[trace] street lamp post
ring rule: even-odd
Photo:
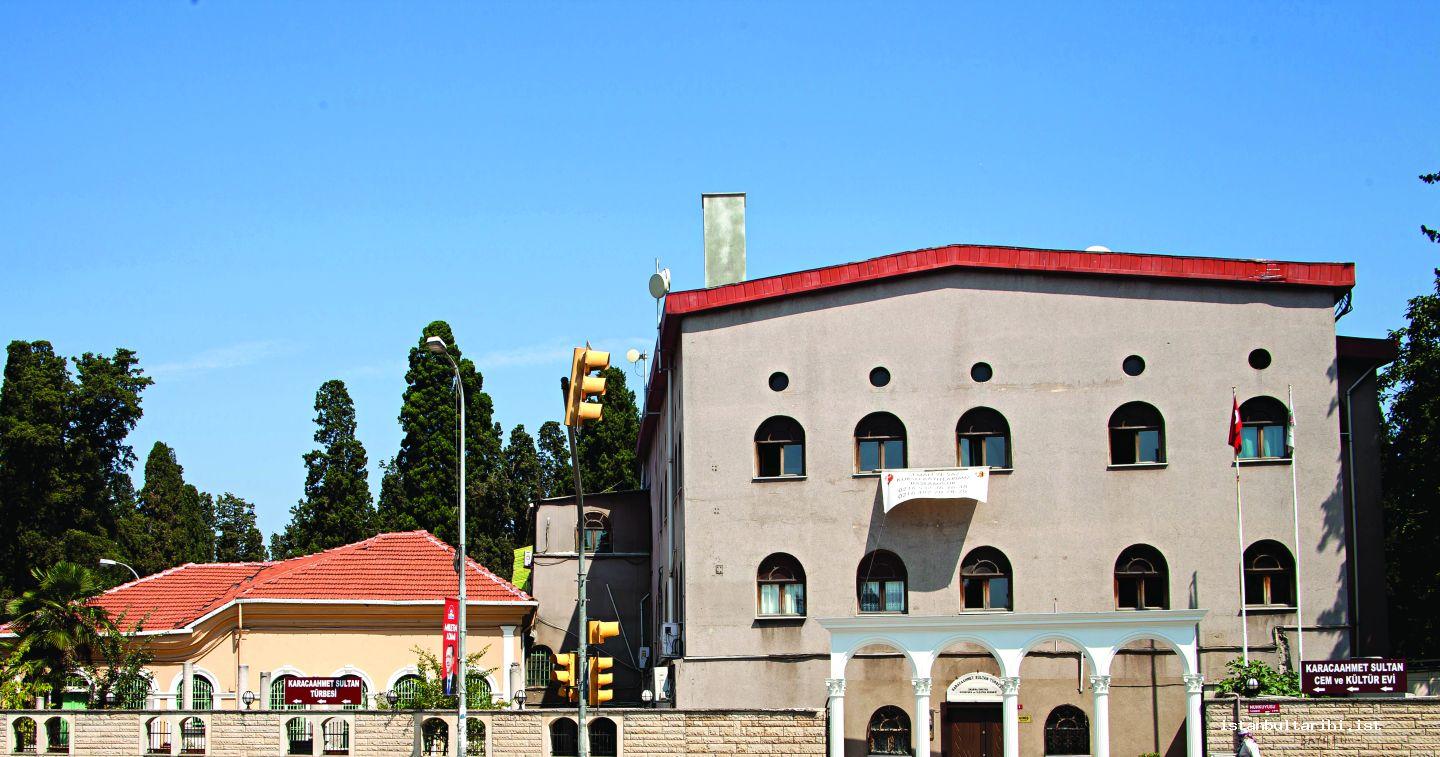
[[[129,565],[109,558],[100,558],[98,562],[100,566],[121,566],[126,568],[131,571],[137,581],[140,579],[137,571]]]
[[[457,715],[457,754],[462,757],[468,753],[467,705],[466,688],[467,679],[466,640],[467,635],[466,558],[466,462],[465,439],[465,401],[462,378],[458,366],[449,354],[445,341],[436,335],[426,338],[425,346],[430,352],[444,357],[454,372],[459,414],[459,427],[457,433],[459,448],[459,497],[458,548],[456,560],[456,569],[458,576],[458,659],[459,673],[457,677],[456,688],[458,702]]]

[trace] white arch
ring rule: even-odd
[[[1018,675],[1018,662],[1014,672],[1009,671],[1006,657],[990,642],[980,636],[969,634],[956,634],[942,640],[930,653],[931,659],[939,659],[940,655],[948,648],[958,643],[969,643],[983,648],[997,663],[1003,677]],[[926,670],[924,676],[920,676],[917,672],[916,677],[928,677],[930,671]]]
[[[1179,643],[1162,633],[1155,630],[1140,630],[1123,637],[1111,647],[1111,656],[1112,660],[1125,645],[1136,641],[1149,640],[1159,641],[1171,652],[1175,654],[1181,661],[1184,674],[1196,674],[1194,661],[1190,659],[1189,652],[1185,645]]]
[[[1093,675],[1100,675],[1108,673],[1108,659],[1104,672],[1092,651],[1091,647],[1071,634],[1061,631],[1051,631],[1041,633],[1026,641],[1020,651],[1019,658],[1022,664],[1025,657],[1029,655],[1038,645],[1047,641],[1060,641],[1068,644],[1078,649],[1089,664]],[[1110,657],[1113,658],[1113,652]]]
[[[844,669],[857,653],[866,646],[879,645],[888,646],[905,658],[910,665],[913,677],[921,677],[919,672],[920,666],[913,652],[900,642],[892,638],[884,636],[870,636],[862,639],[851,646],[844,654],[843,659],[839,665],[839,674],[834,677],[843,677]],[[832,660],[832,666],[837,661]]]
[[[409,675],[420,676],[419,668],[414,665],[408,665],[395,670],[390,676],[387,683],[386,690],[389,691],[394,689],[399,680]]]
[[[355,676],[360,678],[365,686],[368,696],[377,693],[373,681],[369,675],[356,666],[347,664],[336,670],[331,677]]]

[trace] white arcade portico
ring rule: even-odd
[[[844,757],[844,716],[845,672],[849,659],[866,646],[883,645],[899,650],[910,664],[915,697],[912,730],[916,755],[929,755],[931,670],[939,654],[954,644],[969,643],[984,647],[997,660],[1001,674],[1002,716],[1005,757],[1019,757],[1018,704],[1021,663],[1028,652],[1044,641],[1063,641],[1080,649],[1094,674],[1089,679],[1094,699],[1092,757],[1109,757],[1109,692],[1111,663],[1121,647],[1134,641],[1155,640],[1174,651],[1182,663],[1187,695],[1186,740],[1188,757],[1203,757],[1200,719],[1203,681],[1198,665],[1198,626],[1206,610],[1158,610],[1148,611],[1044,613],[966,613],[942,616],[866,616],[823,619],[818,622],[830,633],[831,676],[828,680],[829,757]]]

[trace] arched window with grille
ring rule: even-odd
[[[1239,406],[1242,426],[1241,447],[1238,456],[1242,459],[1287,459],[1290,454],[1287,436],[1289,412],[1285,405],[1275,398],[1264,396],[1250,398]]]
[[[885,706],[876,710],[869,720],[866,737],[867,755],[913,755],[909,715],[901,708],[894,706]]]
[[[14,718],[11,724],[11,736],[12,752],[17,754],[34,753],[38,750],[38,728],[34,719],[27,716]],[[168,739],[166,743],[168,754]]]
[[[199,717],[187,717],[180,722],[180,731],[181,741],[180,754],[201,755],[205,754],[207,749],[207,732],[205,723]]]
[[[865,416],[857,425],[855,431],[855,472],[860,473],[874,473],[887,468],[894,469],[907,467],[906,432],[904,425],[895,415],[885,412],[876,412]]]
[[[760,564],[757,575],[757,589],[758,615],[771,617],[788,616],[797,617],[805,615],[805,574],[803,568],[794,557],[783,553],[776,553],[765,558]]]
[[[448,723],[439,718],[428,718],[422,723],[421,732],[421,754],[425,757],[438,757],[449,754],[449,732]]]
[[[547,647],[540,644],[531,649],[527,656],[526,677],[526,687],[546,687],[550,683],[554,662],[553,652]]]
[[[1117,409],[1109,419],[1110,465],[1158,464],[1166,461],[1165,448],[1164,421],[1159,411],[1152,405],[1142,402],[1130,402]]]
[[[421,677],[416,674],[406,674],[397,679],[392,687],[392,691],[396,694],[395,709],[412,709],[416,706],[417,698],[422,681]]]
[[[971,551],[961,563],[962,610],[1013,610],[1013,584],[1011,567],[1005,555],[993,547],[981,547]]]
[[[165,717],[152,717],[146,721],[146,755],[169,755],[172,750],[172,742],[170,726],[170,720]]]
[[[472,670],[467,673],[466,680],[466,698],[468,707],[474,709],[487,709],[491,707],[493,695],[491,687],[485,675],[477,671]]]
[[[1162,555],[1153,547],[1141,544],[1132,546],[1123,551],[1116,562],[1114,577],[1117,608],[1135,610],[1168,609],[1168,568]]]
[[[907,611],[907,574],[903,562],[894,553],[884,550],[878,550],[865,555],[857,570],[857,592],[859,611],[863,613],[903,613]]]
[[[1287,548],[1275,541],[1265,540],[1251,545],[1244,554],[1245,602],[1247,606],[1264,607],[1293,607],[1295,599],[1295,570],[1293,557]]]
[[[269,709],[276,710],[301,710],[306,709],[308,705],[288,703],[285,698],[285,682],[294,677],[288,674],[277,676],[272,679],[269,694]]]
[[[755,437],[756,478],[797,477],[805,475],[805,434],[800,424],[790,417],[776,416],[768,419],[758,427]]]
[[[578,728],[575,720],[563,717],[552,721],[549,727],[549,731],[551,746],[550,757],[575,757],[578,753]]]
[[[313,725],[309,719],[304,717],[292,717],[285,722],[285,735],[287,748],[286,755],[313,755]]]
[[[605,717],[592,719],[588,725],[589,753],[594,757],[616,757],[618,748],[618,731],[615,721]]]
[[[1044,733],[1045,747],[1044,753],[1047,757],[1063,755],[1089,755],[1091,746],[1088,718],[1084,712],[1075,706],[1066,704],[1059,706],[1052,710],[1046,720]]]
[[[584,548],[587,553],[609,553],[613,551],[611,538],[610,519],[605,513],[597,511],[588,511],[584,514],[583,525]]]
[[[348,721],[342,718],[331,717],[321,723],[322,739],[322,755],[350,755],[350,725]]]
[[[193,673],[191,679],[191,710],[209,710],[214,709],[214,683],[207,677],[199,673]],[[180,689],[183,685],[183,676],[178,683],[176,693],[178,707],[182,701]]]
[[[110,693],[113,697],[113,702],[106,702],[107,706],[112,706],[119,709],[146,709],[152,685],[148,672],[141,675],[128,677],[122,680]]]
[[[962,415],[957,425],[957,462],[960,467],[976,467],[985,466],[1002,469],[1012,468],[1009,422],[997,411],[987,407],[976,407]]]
[[[54,753],[70,753],[70,723],[68,719],[57,716],[52,716],[46,720],[45,725],[47,736],[48,751]]]
[[[484,721],[476,717],[467,717],[467,757],[484,757],[488,752],[487,746],[486,725]]]

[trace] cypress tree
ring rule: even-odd
[[[227,491],[215,500],[215,562],[258,562],[266,559],[263,537],[257,526],[253,504]]]
[[[145,466],[145,486],[140,490],[138,505],[124,529],[128,550],[134,561],[133,566],[144,575],[188,562],[207,562],[211,560],[215,549],[213,502],[195,487],[184,482],[182,466],[178,463],[174,450],[162,442],[156,442],[147,458]]]
[[[573,493],[574,486],[571,465],[571,458],[566,431],[560,423],[555,421],[545,421],[540,428],[538,443],[538,459],[540,467],[540,486],[541,496],[545,498],[565,496]]]
[[[601,373],[607,379],[602,420],[584,426],[579,439],[579,454],[584,488],[587,493],[631,490],[639,487],[639,474],[636,451],[639,426],[639,415],[635,394],[627,387],[625,371],[613,366]],[[568,488],[573,491],[573,482]]]
[[[496,572],[508,573],[514,549],[500,526],[504,519],[496,511],[504,507],[500,434],[493,421],[493,405],[490,396],[482,391],[483,379],[472,362],[464,358],[448,324],[440,320],[427,325],[409,353],[409,367],[399,420],[404,435],[397,455],[385,465],[378,514],[382,528],[389,530],[425,529],[452,545],[458,538],[457,511],[458,481],[457,403],[453,385],[454,374],[448,362],[424,349],[424,340],[433,335],[444,339],[459,367],[466,400],[467,500],[467,553]]]
[[[314,441],[321,447],[303,455],[306,471],[305,497],[291,509],[291,521],[283,533],[272,538],[272,558],[279,559],[304,555],[369,538],[376,533],[376,514],[368,482],[368,458],[363,445],[356,436],[357,424],[353,402],[344,383],[339,380],[328,380],[317,391],[314,406],[316,412]]]
[[[512,544],[524,544],[527,534],[526,521],[530,504],[543,497],[541,461],[536,451],[534,441],[522,425],[517,425],[511,432],[504,451],[505,471],[504,479],[507,485],[506,509],[504,515],[506,534]]]

